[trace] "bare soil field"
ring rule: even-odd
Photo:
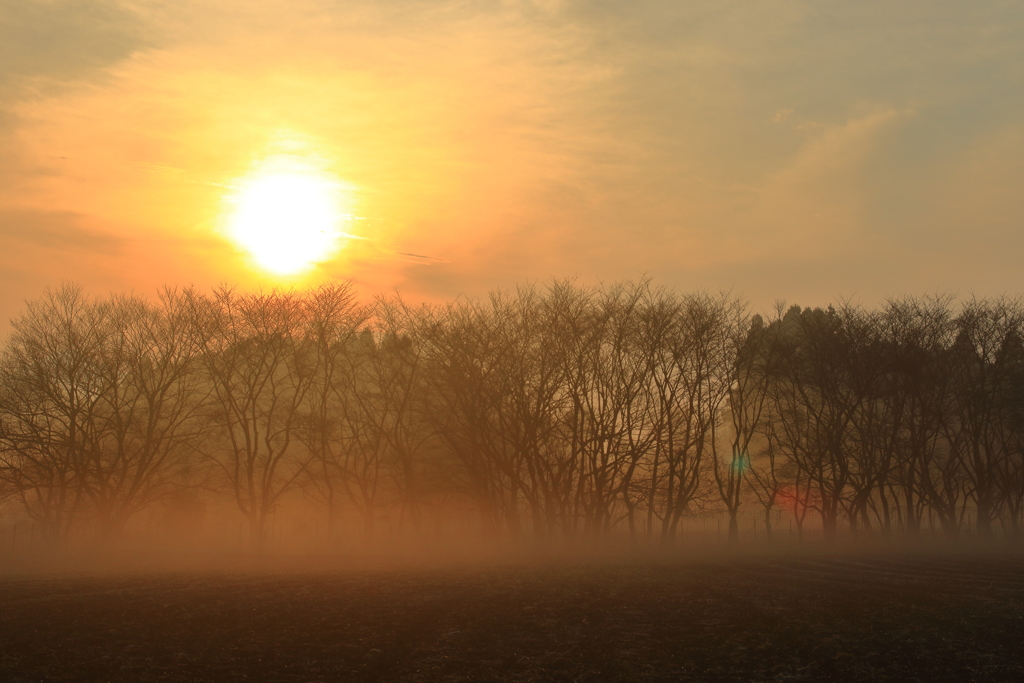
[[[982,556],[738,558],[684,562],[528,564],[424,569],[198,572],[0,578],[0,681],[24,681],[525,681],[1024,681],[1024,558],[989,555]]]

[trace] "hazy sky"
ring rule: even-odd
[[[367,293],[396,287],[411,296],[439,299],[529,280],[575,275],[588,282],[649,275],[671,288],[729,288],[764,306],[779,298],[807,305],[852,296],[869,304],[889,294],[931,291],[990,294],[1024,292],[1024,5],[1015,1],[792,1],[664,0],[596,1],[258,0],[202,1],[0,0],[0,318],[6,320],[46,286],[73,279],[97,293],[131,289],[148,294],[161,284],[268,286],[353,277]],[[345,203],[342,249],[299,279],[283,280],[255,266],[230,238],[231,196],[272,159],[299,163],[337,181]]]

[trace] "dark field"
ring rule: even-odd
[[[171,573],[116,577],[0,578],[0,681],[990,681],[1024,681],[1024,561],[1019,557],[932,556],[923,558],[900,557],[706,560],[687,563],[522,565],[497,567],[289,572]]]

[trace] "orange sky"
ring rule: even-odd
[[[46,286],[73,279],[95,292],[154,289],[163,284],[268,286],[353,277],[367,294],[396,287],[412,298],[443,299],[522,281],[574,275],[587,282],[651,275],[661,284],[682,289],[729,288],[764,308],[778,298],[807,305],[849,296],[870,303],[886,295],[937,290],[984,294],[1023,291],[1024,215],[1024,4],[1004,2],[652,1],[625,2],[388,0],[182,1],[19,0],[0,4],[0,319],[7,320]],[[315,168],[344,189],[340,250],[299,277],[281,279],[255,265],[230,237],[231,197],[273,159]]]

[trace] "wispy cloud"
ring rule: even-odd
[[[394,252],[395,254],[411,258],[420,261],[430,263],[450,263],[447,260],[430,256],[423,255],[406,252]]]
[[[124,3],[107,0],[21,0],[0,4],[0,92],[8,103],[16,97],[38,96],[38,92],[94,77],[107,68],[123,60],[152,41],[152,30],[137,13]]]
[[[628,3],[524,2],[263,0],[183,0],[176,2],[27,1],[0,5],[0,211],[65,214],[61,228],[37,218],[32,238],[21,228],[4,239],[41,250],[93,249],[113,257],[158,242],[137,272],[211,280],[258,279],[219,240],[225,193],[283,139],[298,140],[352,188],[353,224],[342,224],[348,244],[324,273],[351,276],[381,288],[404,287],[445,294],[567,273],[607,279],[646,272],[673,286],[743,287],[768,301],[818,292],[825,301],[839,290],[875,295],[932,285],[942,262],[949,287],[971,289],[974,281],[1019,288],[1019,268],[1006,256],[1024,249],[1022,193],[1024,5],[1001,0],[839,3],[828,0],[638,0]]]
[[[26,210],[0,210],[0,244],[6,242],[9,248],[13,241],[53,250],[91,254],[115,255],[123,251],[128,241],[122,237],[97,231],[84,226],[82,215],[69,212],[53,212]]]

